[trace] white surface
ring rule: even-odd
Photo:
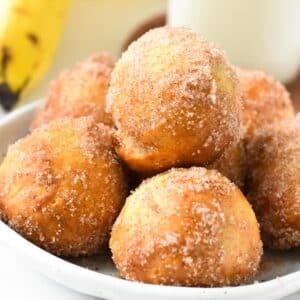
[[[258,276],[258,280],[265,279],[265,282],[236,287],[216,288],[190,288],[152,285],[126,281],[118,278],[111,262],[107,257],[103,256],[80,259],[74,259],[72,263],[54,256],[28,242],[2,222],[0,222],[0,242],[9,247],[11,253],[15,253],[31,267],[48,277],[74,290],[91,295],[110,299],[135,300],[139,299],[148,300],[177,300],[222,299],[226,300],[243,299],[278,299],[296,292],[300,290],[300,255],[299,251],[289,252],[280,252],[281,255],[268,253],[268,261],[276,260],[276,264],[272,264],[272,268],[265,270]],[[0,120],[0,135],[1,139],[0,148],[0,158],[6,151],[7,145],[23,135],[27,132],[28,125],[37,104],[31,104],[11,114]],[[58,299],[55,293],[60,293],[58,289],[52,291],[53,295],[52,299]],[[89,270],[95,266],[99,268],[98,272]],[[21,289],[22,285],[16,283],[14,286]],[[35,289],[35,283],[29,285]],[[281,264],[278,264],[278,259],[281,259]],[[47,285],[44,283],[39,286]],[[276,279],[268,280],[272,278]]]
[[[214,41],[225,49],[231,60],[237,66],[262,69],[273,75],[280,80],[286,82],[292,78],[296,73],[300,66],[300,33],[299,35],[300,21],[299,15],[300,7],[300,0],[249,0],[245,1],[237,0],[169,0],[169,14],[168,21],[170,25],[177,26],[188,26],[207,37],[210,41]]]
[[[1,245],[0,246],[0,280],[1,284],[0,293],[0,298],[4,300],[45,300],[93,300],[97,298],[77,293],[57,284],[36,272],[37,271],[32,270],[32,266],[20,258],[16,253]]]
[[[65,288],[33,270],[31,265],[14,252],[0,244],[0,269],[1,295],[1,299],[10,300],[41,300],[41,294],[43,300],[97,300],[97,298],[77,293]],[[287,300],[299,300],[300,296],[300,293],[283,299]]]

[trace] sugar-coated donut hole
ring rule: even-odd
[[[114,262],[121,276],[126,279],[158,284],[193,286],[215,286],[238,285],[251,279],[257,271],[262,252],[262,244],[260,239],[259,228],[255,215],[246,199],[236,186],[218,172],[197,167],[193,167],[189,169],[172,169],[146,180],[127,198],[126,203],[113,227],[110,242]]]
[[[242,117],[245,133],[246,142],[250,141],[257,130],[259,130],[267,125],[274,124],[287,119],[292,119],[295,115],[293,106],[289,94],[283,84],[282,84],[270,76],[266,75],[263,71],[255,70],[250,70],[237,68],[237,74],[240,81],[242,91],[244,100],[244,107]]]
[[[243,190],[246,176],[247,172],[247,158],[243,138],[238,141],[233,143],[225,149],[224,153],[218,158],[213,162],[207,165],[206,168],[210,169],[214,169],[218,170],[221,174],[225,176],[233,182],[240,188]]]
[[[286,120],[276,125],[269,126],[257,132],[251,143],[248,145],[249,173],[247,182],[248,198],[253,206],[261,226],[262,238],[266,246],[277,249],[300,248],[300,179],[300,115],[298,114],[293,120]]]
[[[36,130],[10,147],[0,167],[0,210],[8,224],[30,241],[47,250],[57,255],[68,256],[88,255],[100,252],[107,244],[111,226],[122,207],[127,193],[127,187],[122,168],[112,146],[113,138],[111,129],[104,125],[95,123],[89,116],[76,119],[63,119],[52,122]]]
[[[41,108],[37,112],[31,124],[32,129],[37,128],[54,120],[66,117],[75,118],[85,116],[90,116],[94,118],[96,122],[100,122],[108,125],[112,125],[111,115],[105,112],[105,108],[106,96],[110,79],[111,72],[114,66],[114,59],[109,53],[99,53],[91,56],[84,61],[72,67],[61,72],[55,80],[53,80],[49,86],[45,101]]]
[[[149,31],[130,46],[117,63],[112,75],[107,101],[107,110],[111,112],[117,129],[117,136],[119,144],[117,148],[118,153],[131,169],[144,174],[153,174],[175,166],[203,165],[214,161],[232,141],[237,140],[241,132],[240,128],[241,96],[234,68],[230,65],[221,50],[187,28],[174,28],[164,27]]]

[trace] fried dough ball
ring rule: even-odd
[[[241,94],[238,87],[238,82],[235,72],[224,56],[223,52],[187,28],[177,28],[164,27],[151,30],[136,41],[132,43],[117,63],[112,75],[107,104],[117,128],[118,145],[117,152],[131,169],[141,173],[152,174],[176,166],[202,165],[211,162],[217,158],[224,150],[240,133]]]
[[[259,132],[249,146],[249,159],[250,163],[248,185],[249,192],[248,198],[252,203],[261,226],[263,243],[271,248],[280,249],[288,249],[294,247],[300,247],[300,114],[293,120],[286,120],[274,127],[270,126]]]
[[[110,79],[110,75],[114,65],[114,60],[109,54],[101,53],[92,56],[83,62],[76,65],[72,68],[64,71],[50,84],[45,102],[41,109],[37,113],[32,123],[31,128],[36,128],[53,120],[65,117],[70,117],[74,118],[84,116],[93,116],[97,122],[101,122],[108,125],[112,124],[111,116],[105,112],[105,101]]]
[[[246,157],[246,153],[243,140],[242,139],[234,143],[227,148],[221,156],[212,163],[205,167],[211,169],[215,169],[228,178],[238,186],[242,189],[244,186],[247,169]]]
[[[241,84],[242,91],[244,95],[244,107],[242,117],[246,133],[246,141],[252,138],[256,130],[260,129],[269,124],[277,123],[286,119],[290,119],[294,117],[294,109],[289,94],[284,86],[278,81],[261,71],[255,70],[237,69],[237,73]]]
[[[57,255],[66,256],[73,256],[93,254],[98,252],[106,245],[111,226],[120,211],[126,196],[126,185],[122,169],[112,147],[112,140],[111,129],[101,124],[96,125],[91,117],[84,117],[76,119],[63,119],[52,122],[36,130],[10,147],[6,156],[0,168],[0,209],[9,225],[29,240],[41,247]]]
[[[110,243],[114,261],[120,274],[124,278],[149,283],[171,285],[198,286],[215,286],[238,285],[252,278],[256,273],[262,254],[262,245],[259,232],[259,227],[251,207],[239,189],[225,177],[216,171],[198,167],[193,167],[189,169],[173,169],[146,180],[127,198],[125,205],[113,227]]]

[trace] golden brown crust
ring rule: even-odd
[[[44,105],[37,113],[31,125],[32,129],[36,128],[53,120],[65,117],[70,117],[75,118],[83,116],[92,116],[96,122],[101,122],[108,125],[112,125],[111,116],[105,112],[105,106],[106,96],[110,79],[110,75],[114,65],[114,61],[111,55],[104,53],[100,53],[91,56],[86,60],[74,66],[73,68],[65,70],[50,84]]]
[[[284,86],[273,78],[261,71],[255,70],[237,69],[237,74],[239,78],[244,96],[244,107],[242,117],[246,133],[246,140],[250,140],[253,136],[256,130],[258,130],[269,124],[277,123],[283,120],[293,118],[295,114],[289,94]]]
[[[233,69],[224,56],[223,52],[186,28],[173,28],[165,27],[152,30],[130,45],[128,49],[117,63],[113,73],[108,95],[108,110],[112,112],[114,122],[117,128],[117,135],[119,142],[117,152],[133,170],[148,174],[155,173],[176,166],[200,165],[213,161],[240,134],[240,122],[241,96],[236,75]]]
[[[193,286],[221,286],[241,284],[254,276],[257,270],[262,252],[262,246],[257,222],[254,214],[248,202],[236,186],[215,170],[194,167],[189,169],[173,169],[146,180],[127,198],[126,203],[113,227],[110,243],[114,261],[122,277],[128,279],[157,284]]]
[[[269,126],[263,130],[258,132],[248,148],[249,156],[249,171],[248,186],[249,192],[248,197],[253,205],[260,223],[261,227],[264,244],[272,248],[281,249],[288,249],[294,247],[300,247],[300,114],[293,120],[286,120],[273,127]]]
[[[237,142],[235,142],[226,149],[223,154],[212,163],[206,166],[206,168],[211,169],[215,169],[235,183],[239,188],[243,189],[245,181],[247,170],[247,161],[245,148],[243,139],[241,139]]]
[[[0,168],[0,207],[8,224],[25,237],[39,246],[57,255],[68,256],[86,255],[99,252],[106,244],[111,225],[122,207],[126,192],[126,185],[122,169],[112,146],[112,133],[111,129],[101,124],[95,124],[92,118],[84,117],[76,119],[63,119],[52,122],[36,130],[10,147],[6,156]]]

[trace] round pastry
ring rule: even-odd
[[[294,109],[289,95],[286,89],[282,84],[271,77],[266,75],[264,72],[255,70],[237,69],[237,73],[241,84],[241,88],[244,95],[244,107],[242,115],[242,118],[246,133],[246,140],[249,140],[254,135],[255,131],[262,128],[267,125],[279,122],[286,119],[290,119],[294,117]]]
[[[294,247],[300,247],[300,117],[299,113],[295,119],[284,121],[276,126],[270,126],[257,133],[249,147],[249,159],[250,165],[249,169],[248,188],[249,191],[248,198],[252,203],[261,226],[262,236],[265,245],[277,249],[288,249]]]
[[[262,254],[262,245],[259,232],[259,227],[251,207],[239,189],[225,177],[215,170],[208,170],[204,168],[194,167],[188,169],[173,169],[146,180],[127,198],[125,205],[113,227],[110,242],[114,262],[121,276],[126,279],[156,284],[192,286],[217,286],[238,285],[252,278],[256,273]]]
[[[212,163],[206,166],[206,168],[211,169],[215,169],[235,183],[241,190],[244,186],[247,170],[246,153],[244,145],[244,141],[242,139],[234,143],[227,148],[222,155],[218,158]]]
[[[126,196],[127,189],[122,169],[112,147],[112,130],[101,124],[95,124],[92,118],[88,117],[73,119],[63,119],[52,122],[36,130],[10,147],[6,156],[0,167],[0,206],[4,219],[13,228],[29,240],[41,247],[57,255],[66,256],[73,256],[93,254],[98,252],[106,245],[111,226],[120,211]]]
[[[31,128],[36,128],[53,120],[65,117],[70,117],[74,118],[84,116],[93,116],[96,122],[101,122],[108,125],[112,124],[111,116],[105,112],[105,101],[111,73],[114,66],[114,60],[109,54],[103,53],[91,56],[86,60],[76,65],[72,68],[64,71],[50,84],[44,105],[37,113],[32,123]]]
[[[232,141],[237,139],[240,134],[241,95],[236,75],[234,70],[225,57],[223,52],[192,31],[186,28],[177,28],[163,27],[151,30],[129,46],[128,50],[121,57],[112,73],[111,82],[108,94],[107,109],[112,112],[113,119],[117,129],[117,137],[118,141],[117,152],[131,169],[141,173],[150,174],[156,173],[174,166],[181,166],[202,165],[214,161]]]

